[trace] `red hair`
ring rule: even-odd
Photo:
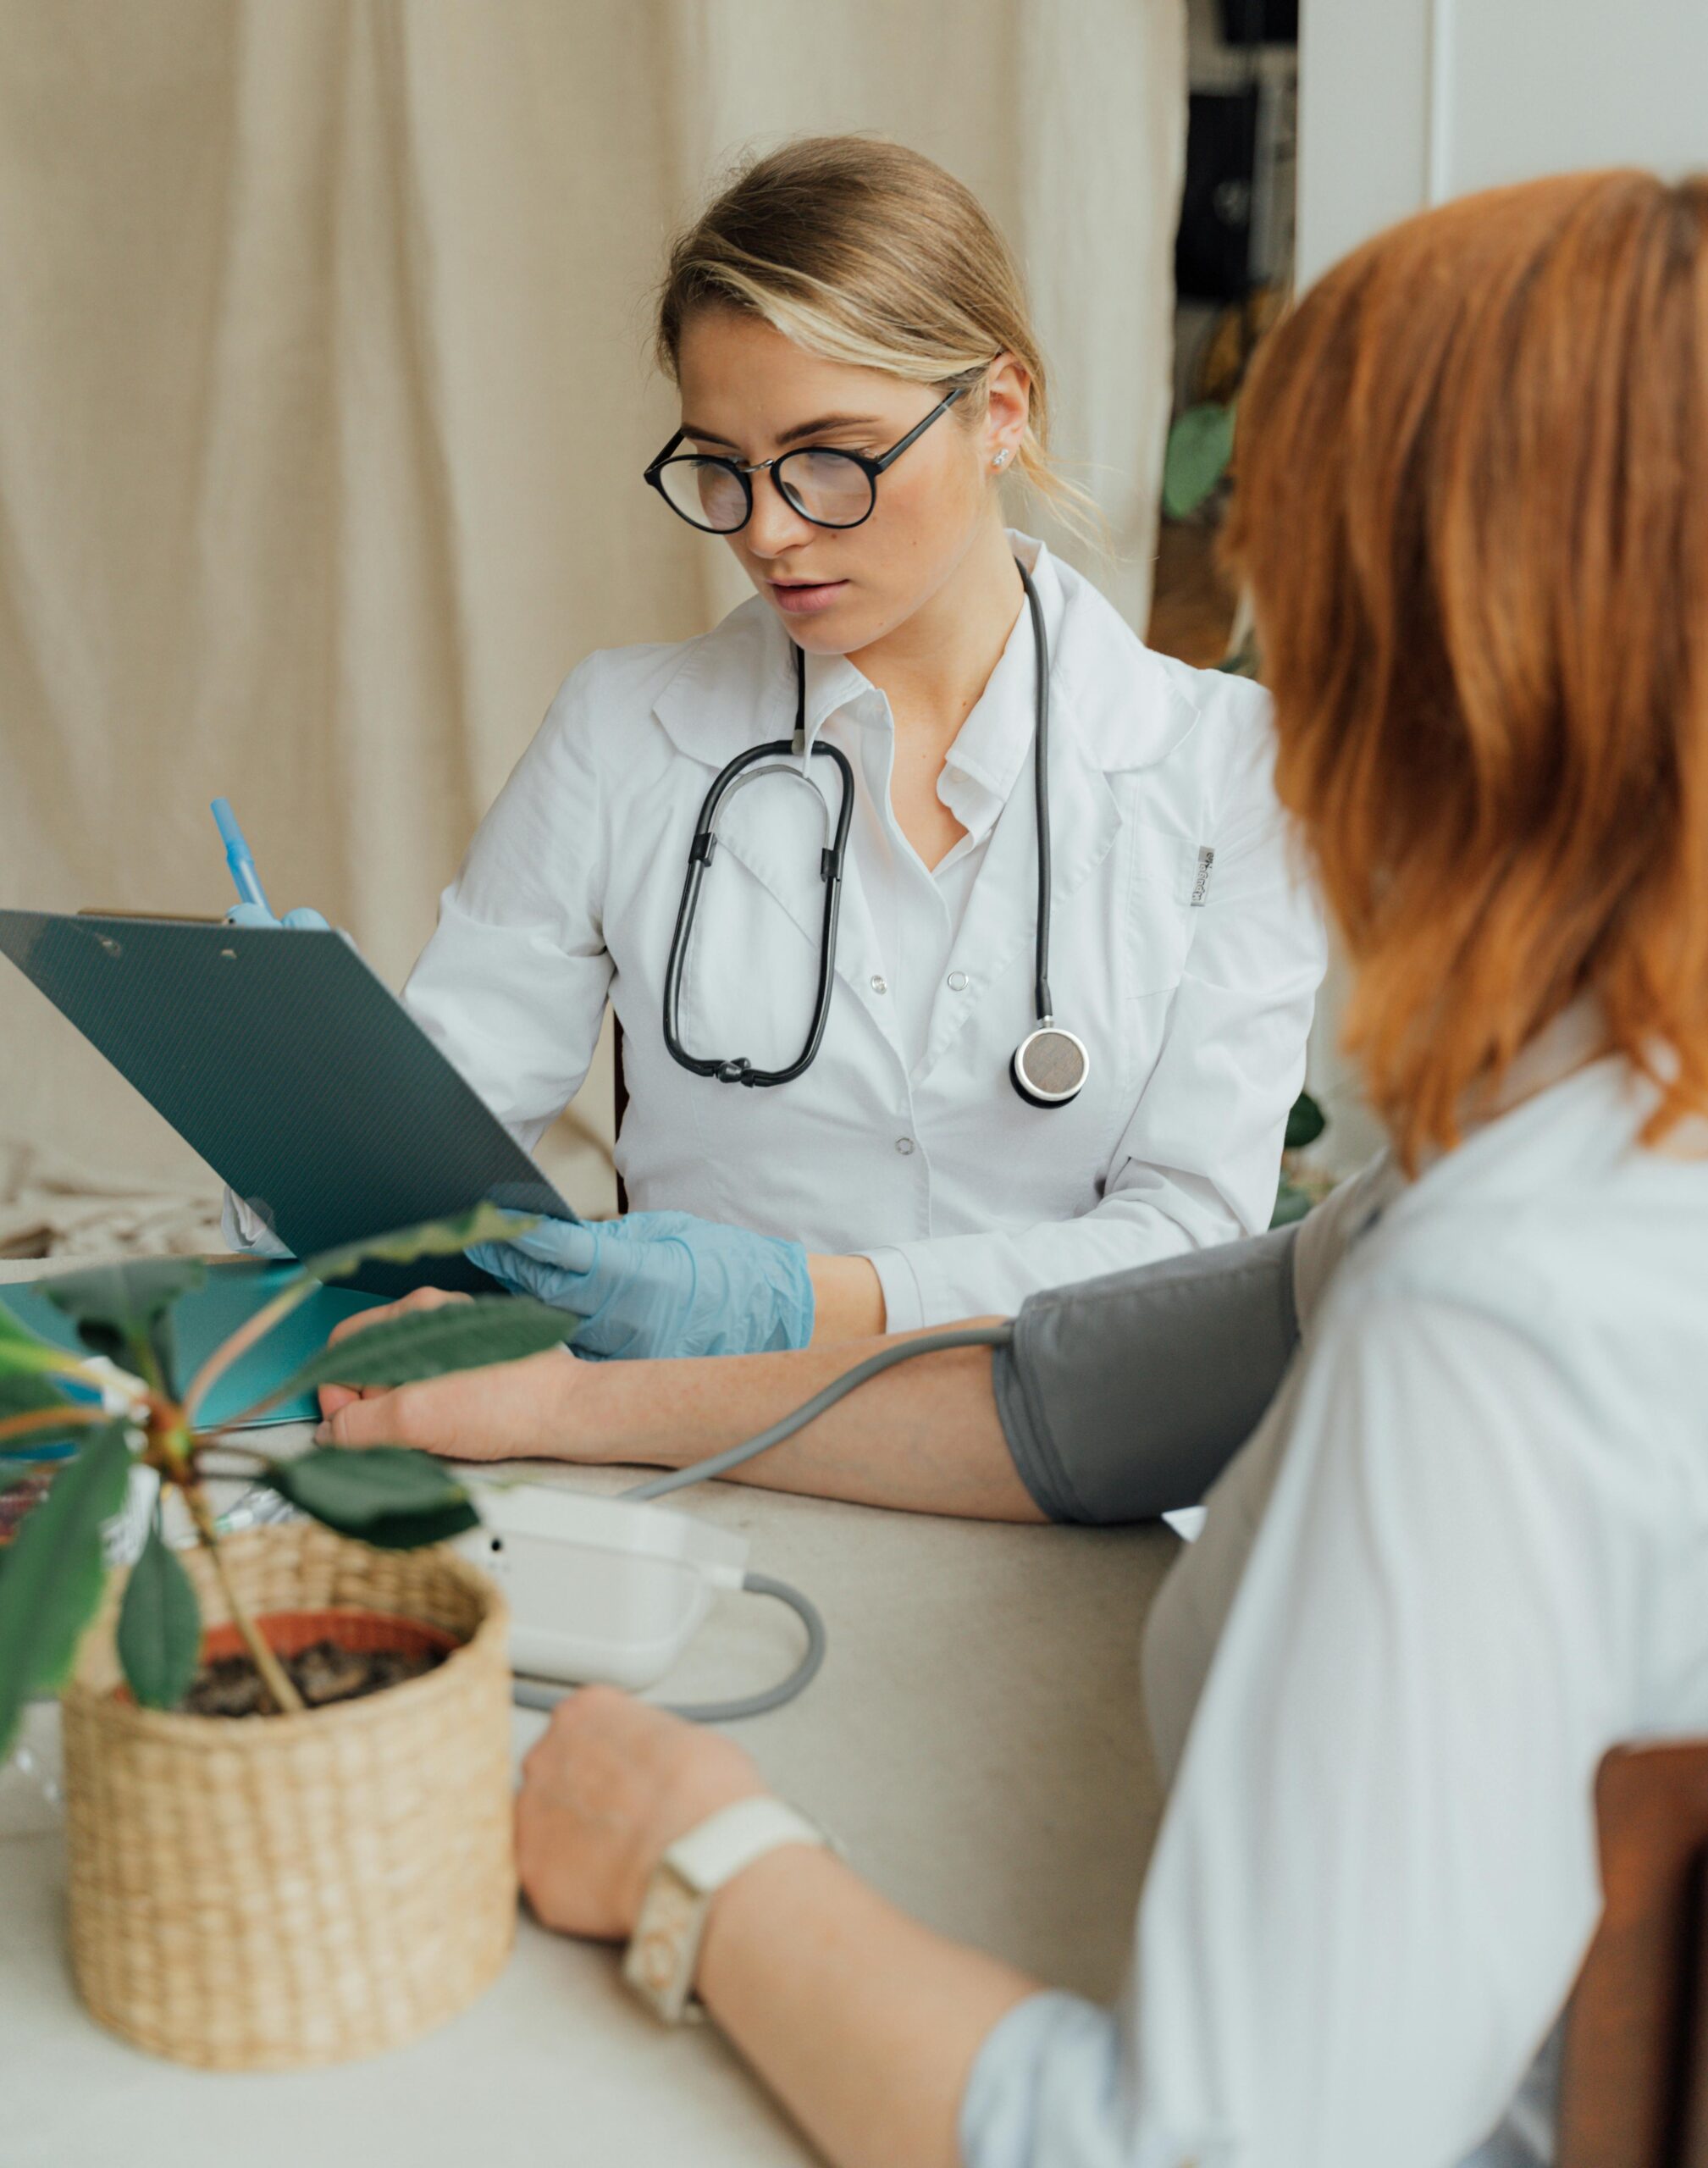
[[[1660,1087],[1644,1141],[1657,1142],[1687,1114],[1708,1112],[1708,178],[1669,185],[1640,171],[1557,177],[1465,198],[1392,228],[1333,268],[1264,345],[1241,401],[1228,556],[1249,583],[1279,729],[1278,790],[1296,820],[1356,971],[1344,1041],[1408,1166],[1425,1146],[1455,1142],[1462,1111],[1494,1089],[1517,1050],[1580,994],[1596,998],[1608,1042]]]

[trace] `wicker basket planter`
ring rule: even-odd
[[[502,1970],[514,1936],[516,1886],[512,1848],[506,1612],[493,1584],[450,1551],[377,1551],[307,1523],[249,1533],[221,1546],[240,1599],[254,1615],[357,1609],[445,1629],[461,1645],[435,1671],[366,1698],[294,1716],[235,1719],[162,1713],[135,1706],[122,1693],[113,1637],[118,1589],[86,1640],[64,1700],[71,1955],[79,1989],[94,2016],[128,2040],[178,2060],[214,2069],[281,2069],[340,2061],[401,2044],[465,2008]],[[212,1636],[229,1617],[205,1554],[185,1556]]]

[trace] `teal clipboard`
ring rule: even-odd
[[[574,1220],[571,1208],[347,940],[338,932],[0,910],[0,948],[299,1257],[467,1210],[485,1200],[528,1214]],[[420,1284],[490,1292],[495,1284],[461,1258],[363,1268],[351,1284],[376,1295],[397,1296]]]
[[[342,1286],[321,1287],[216,1380],[197,1417],[201,1425],[218,1426],[263,1398],[323,1347],[331,1331],[348,1317],[374,1306],[382,1298]],[[180,1385],[186,1385],[209,1353],[252,1317],[296,1272],[292,1265],[241,1260],[210,1264],[206,1285],[183,1296],[174,1307]],[[43,1293],[45,1280],[0,1283],[0,1306],[39,1337],[75,1353],[83,1352],[71,1322]],[[319,1420],[315,1396],[308,1393],[282,1404],[260,1419],[263,1424]]]

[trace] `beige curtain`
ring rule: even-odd
[[[567,669],[594,646],[691,634],[739,598],[727,556],[663,517],[638,478],[673,412],[649,362],[647,298],[667,235],[739,149],[807,130],[869,129],[936,155],[980,191],[1024,253],[1055,373],[1061,450],[1108,512],[1119,556],[1092,567],[1136,623],[1144,622],[1169,373],[1170,252],[1185,125],[1182,0],[0,0],[0,903],[210,912],[228,901],[207,799],[233,797],[277,908],[311,900],[345,926],[395,985],[431,930],[436,894]],[[0,1141],[14,1160],[205,1188],[207,1171],[8,966],[0,967]],[[588,1165],[573,1177],[589,1207],[609,1202],[608,1177]],[[583,1092],[594,1125],[608,1127],[608,1078]]]

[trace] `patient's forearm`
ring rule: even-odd
[[[960,2099],[985,2037],[1036,1983],[983,1953],[946,1941],[898,1911],[828,1853],[794,1848],[776,1852],[739,1875],[715,1897],[699,1967],[698,1987],[718,2024],[837,2168],[954,2168]]]
[[[775,1489],[924,1513],[1011,1521],[1039,1521],[1044,1518],[1015,1472],[993,1398],[991,1349],[974,1347],[920,1356],[865,1384],[799,1434],[737,1471],[736,1479]],[[869,1354],[898,1343],[893,1337],[779,1354],[576,1366],[560,1448],[574,1457],[680,1468],[698,1462],[770,1426]]]

